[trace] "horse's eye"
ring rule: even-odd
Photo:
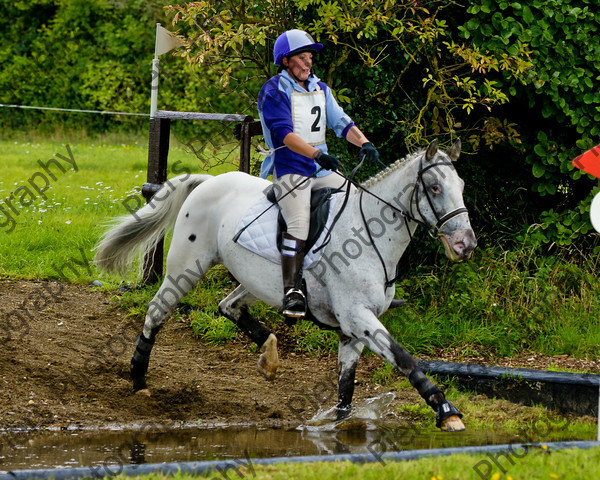
[[[437,184],[435,184],[430,187],[430,188],[433,194],[437,194],[435,195],[442,193],[442,189],[441,185]]]

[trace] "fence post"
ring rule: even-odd
[[[148,203],[154,194],[159,190],[167,179],[167,166],[169,145],[170,129],[170,119],[166,118],[155,118],[150,118],[149,139],[148,164],[147,181],[142,188],[142,194]],[[164,239],[161,239],[156,245],[154,249],[146,254],[144,258],[143,269],[143,283],[156,283],[163,272],[163,259]]]
[[[250,173],[250,155],[251,145],[250,126],[250,122],[254,119],[251,117],[247,117],[240,125],[240,133],[239,137],[240,141],[240,161],[239,170],[246,173]]]
[[[262,126],[260,121],[256,121],[250,116],[246,116],[242,121],[235,126],[234,131],[234,135],[240,142],[240,162],[239,171],[242,171],[246,173],[250,173],[251,140],[253,136],[262,135]]]

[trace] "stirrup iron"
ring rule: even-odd
[[[292,288],[285,294],[283,303],[282,314],[285,316],[296,318],[304,318],[306,314],[306,297],[301,289]]]

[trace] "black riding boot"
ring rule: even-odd
[[[299,275],[302,266],[305,253],[304,249],[305,245],[305,241],[296,238],[284,232],[282,243],[282,254],[281,259],[284,294],[282,312],[285,316],[297,318],[303,318],[306,313],[306,299],[301,287],[301,275]]]

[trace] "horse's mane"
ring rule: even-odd
[[[409,154],[401,159],[399,159],[387,167],[383,170],[377,173],[371,177],[361,184],[364,188],[368,188],[379,182],[389,175],[398,170],[402,168],[409,162],[423,153],[423,150],[419,150],[419,151]]]

